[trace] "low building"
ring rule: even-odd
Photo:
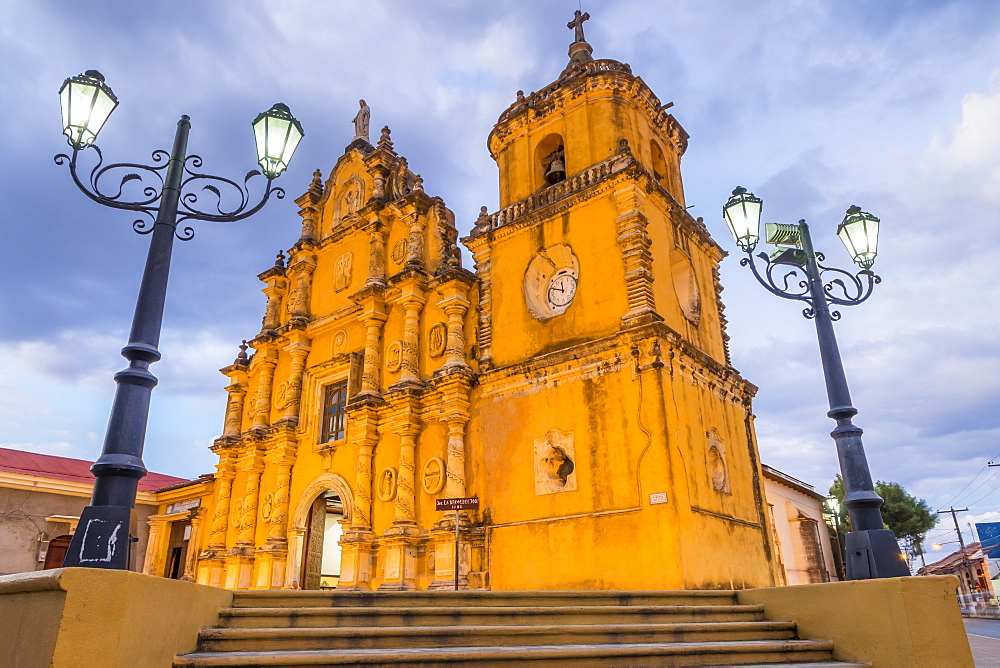
[[[992,595],[993,591],[988,562],[981,548],[981,543],[974,542],[940,560],[919,569],[917,575],[956,575],[961,583],[959,589],[961,594],[979,594],[986,593]]]
[[[808,484],[769,466],[763,465],[765,499],[768,505],[772,528],[780,562],[780,572],[784,573],[785,584],[792,585],[834,581],[838,580],[835,557],[824,518],[823,505],[825,497]]]
[[[0,448],[0,575],[25,572],[60,567],[82,510],[90,502],[94,481],[89,461]],[[130,568],[135,571],[144,563],[149,530],[148,519],[162,510],[155,490],[190,483],[182,478],[150,473],[139,481],[135,518],[130,534],[138,541],[131,543]]]

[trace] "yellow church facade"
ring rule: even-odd
[[[703,223],[686,212],[679,164],[689,137],[648,86],[622,62],[593,59],[578,16],[569,64],[555,82],[527,96],[520,93],[489,134],[488,147],[499,168],[500,210],[491,213],[484,208],[469,235],[459,241],[454,215],[394,149],[388,128],[370,140],[365,102],[355,122],[357,135],[326,177],[319,170],[300,199],[301,238],[260,276],[267,301],[261,329],[224,373],[229,379],[224,431],[212,447],[220,459],[214,477],[197,481],[202,506],[192,511],[190,575],[200,583],[236,589],[282,588],[368,590],[417,590],[455,587],[479,589],[670,589],[763,587],[775,584],[775,565],[751,410],[754,389],[729,363],[718,268],[724,254]],[[458,513],[458,561],[456,565],[456,512],[435,510],[436,499],[478,497],[479,508]],[[461,241],[475,260],[471,270],[462,266]]]

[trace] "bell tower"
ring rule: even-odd
[[[650,588],[696,588],[767,586],[775,579],[751,409],[754,390],[729,364],[717,269],[724,255],[701,221],[686,212],[680,165],[689,137],[668,109],[626,63],[594,57],[583,31],[588,15],[576,11],[568,64],[555,81],[532,94],[521,93],[499,117],[487,145],[499,168],[500,209],[491,215],[484,207],[465,243],[474,256],[478,281],[475,412],[470,422],[470,483],[482,499],[489,540],[490,582],[499,589]]]
[[[590,16],[579,12],[568,25],[576,35],[569,48],[570,61],[557,80],[527,97],[519,90],[516,101],[501,114],[487,142],[499,169],[500,210],[490,216],[484,211],[466,242],[476,259],[484,285],[480,332],[480,359],[486,366],[503,365],[652,322],[663,322],[719,362],[728,362],[716,269],[724,253],[710,237],[703,223],[686,213],[680,163],[688,141],[687,133],[640,77],[634,76],[629,65],[610,59],[594,59],[582,25]],[[495,338],[493,325],[500,322],[525,336]]]

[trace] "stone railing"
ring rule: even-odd
[[[533,108],[537,104],[545,100],[563,84],[567,79],[583,74],[589,74],[603,72],[621,72],[632,76],[631,66],[612,59],[599,59],[590,61],[574,69],[564,77],[544,88],[518,100],[502,113],[498,120],[498,124],[503,122],[527,109]]]
[[[606,178],[612,174],[620,171],[633,162],[630,155],[619,153],[564,180],[551,185],[502,209],[491,215],[483,215],[477,220],[472,233],[473,237],[503,226],[519,218],[560,200],[571,194],[578,192]]]

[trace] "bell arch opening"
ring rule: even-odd
[[[538,176],[536,180],[536,190],[566,179],[566,162],[564,141],[560,134],[550,134],[544,138],[535,147],[535,164]]]

